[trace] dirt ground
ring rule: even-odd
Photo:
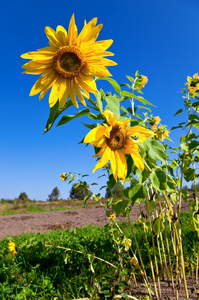
[[[95,226],[103,226],[111,221],[106,217],[104,208],[100,206],[96,207],[80,208],[69,210],[53,211],[49,212],[31,213],[22,213],[14,215],[0,215],[0,239],[17,235],[24,233],[28,233],[45,232],[55,229],[59,229],[63,230],[86,226],[91,224]],[[172,300],[176,299],[175,295],[171,288],[165,280],[161,280],[160,285],[161,283],[162,294],[159,300]],[[199,288],[199,284],[196,285],[193,279],[191,277],[187,278],[189,296],[190,296],[189,300],[193,299],[198,300],[196,292]],[[131,220],[135,221],[139,218],[140,214],[139,208],[137,204],[135,204],[132,211],[130,215]],[[145,288],[141,288],[135,287],[133,292],[129,291],[133,295],[139,295],[143,297],[147,295]],[[179,300],[186,300],[184,293],[183,282],[180,289]],[[182,210],[188,210],[188,202],[182,202]],[[118,219],[124,222],[125,218],[121,216]],[[144,214],[146,214],[143,203],[142,204],[142,209]],[[157,299],[152,297],[151,299]]]

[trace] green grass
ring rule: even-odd
[[[81,298],[106,299],[112,299],[112,290],[116,277],[114,268],[101,261],[96,259],[92,260],[87,254],[91,254],[101,258],[113,264],[118,265],[118,259],[116,251],[116,247],[112,239],[109,225],[102,228],[91,226],[64,231],[53,231],[43,234],[39,233],[35,234],[25,234],[18,236],[6,238],[0,242],[0,291],[1,299],[51,299],[55,300],[60,299],[68,299],[68,300]],[[197,233],[189,231],[188,222],[191,213],[184,213],[181,215],[182,227],[183,248],[187,273],[190,269],[190,265],[195,259],[195,252],[193,248],[197,249]],[[150,276],[150,271],[146,245],[143,235],[142,223],[135,223],[134,228],[147,272]],[[129,259],[130,257],[128,252],[123,251],[124,275],[130,276]],[[10,240],[15,242],[17,246],[17,254],[14,259],[8,251],[8,243]],[[128,223],[123,223],[121,226],[127,237],[133,239],[130,228]],[[57,248],[58,246],[83,252],[84,254]],[[126,281],[120,280],[120,286],[115,286],[116,290],[126,285]],[[101,288],[101,294],[97,292],[97,286]],[[133,241],[131,249],[135,250],[135,245]],[[98,294],[102,298],[94,298]],[[117,230],[113,232],[117,236]],[[176,258],[172,257],[173,263]],[[167,225],[168,233],[169,229]]]

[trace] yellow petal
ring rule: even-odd
[[[117,181],[117,169],[115,155],[115,151],[111,151],[110,155],[110,159],[111,167],[115,181]]]
[[[49,41],[50,44],[58,48],[60,48],[60,44],[58,38],[57,40],[56,32],[51,28],[47,26],[46,25],[45,30],[46,36],[48,37]]]
[[[84,40],[83,38],[84,42],[87,42],[93,39],[95,41],[97,38],[99,34],[99,33],[101,30],[103,26],[104,25],[100,24],[91,30],[90,31],[84,38]]]
[[[110,125],[114,126],[114,125],[117,121],[115,114],[110,111],[106,110],[108,111],[104,111],[103,114],[107,120]]]
[[[111,149],[108,147],[106,147],[106,151],[105,149],[104,153],[101,158],[98,162],[93,170],[94,173],[97,169],[102,168],[106,165],[109,160],[111,153]]]
[[[33,52],[29,52],[21,55],[22,58],[27,59],[45,60],[48,60],[53,58],[55,54],[53,52],[45,51],[31,51]]]
[[[74,14],[73,14],[70,21],[68,31],[68,39],[69,45],[76,45],[77,43],[77,34],[78,36],[77,28],[75,22]]]
[[[68,84],[69,90],[69,96],[73,104],[78,108],[78,105],[74,91],[74,87],[73,80],[69,81],[69,86]]]
[[[77,83],[76,82],[75,80],[74,82],[74,86],[75,92],[79,100],[80,100],[83,105],[87,106],[83,96],[81,92]]]
[[[90,92],[94,93],[98,93],[98,92],[95,81],[91,76],[84,75],[83,73],[80,73],[78,77],[77,76],[77,81],[79,85],[80,85],[82,89],[85,93],[89,91]]]
[[[125,179],[127,174],[127,164],[125,156],[122,150],[116,150],[115,153],[116,162],[117,166],[118,179]]]
[[[56,35],[58,40],[60,44],[60,45],[65,46],[68,44],[68,39],[67,32],[64,27],[63,27],[59,25],[58,27],[57,25],[56,31]]]
[[[96,127],[91,130],[86,136],[87,137],[85,137],[83,142],[86,143],[92,143],[99,140],[100,139],[102,139],[105,131],[106,131],[106,127],[104,126],[98,126],[100,127]]]
[[[90,22],[89,20],[89,23],[85,24],[77,39],[77,45],[79,45],[84,38],[88,33],[90,30],[94,28],[97,22],[97,18],[93,18]]]

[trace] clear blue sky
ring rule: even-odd
[[[109,68],[115,80],[121,83],[126,82],[125,75],[133,76],[136,70],[147,76],[149,80],[144,91],[144,97],[156,106],[152,111],[154,115],[159,115],[162,120],[161,124],[167,124],[169,129],[180,121],[181,116],[173,117],[176,111],[182,107],[183,100],[177,91],[181,89],[186,81],[187,75],[191,76],[199,71],[199,44],[198,33],[199,29],[198,20],[199,4],[198,0],[145,0],[141,1],[127,0],[120,1],[104,0],[98,1],[36,0],[32,1],[24,0],[1,0],[0,21],[0,28],[1,45],[0,49],[1,65],[0,79],[1,93],[0,172],[0,198],[12,199],[19,196],[20,192],[26,192],[30,199],[45,200],[55,186],[59,188],[62,197],[67,199],[71,186],[59,179],[60,173],[69,171],[91,175],[88,179],[88,183],[99,182],[99,186],[104,185],[105,179],[97,180],[98,176],[102,175],[101,170],[97,171],[92,175],[92,170],[96,163],[95,158],[91,158],[94,153],[91,145],[87,147],[83,144],[77,145],[89,130],[81,124],[79,119],[72,121],[66,125],[51,129],[47,134],[43,135],[44,128],[49,114],[48,94],[39,102],[38,95],[29,98],[29,93],[38,76],[30,75],[21,75],[21,66],[27,61],[19,57],[22,53],[33,51],[48,45],[48,40],[44,32],[45,25],[55,29],[57,25],[62,25],[67,29],[71,17],[74,12],[77,26],[79,31],[83,28],[84,20],[90,21],[93,17],[98,17],[98,24],[102,23],[103,27],[98,40],[113,39],[114,43],[109,50],[116,54],[113,58],[119,66]],[[178,145],[180,132],[171,132],[171,138],[176,146]],[[98,82],[98,88],[104,88],[108,91],[111,86]],[[78,110],[74,107],[69,110],[72,115]],[[87,122],[87,118],[82,118],[81,122]],[[94,193],[99,190],[95,186]]]

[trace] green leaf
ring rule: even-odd
[[[93,198],[96,202],[99,201],[99,200],[101,196],[101,194],[99,192],[96,196],[95,192],[92,196]]]
[[[189,225],[190,229],[194,232],[197,232],[199,229],[199,222],[193,217],[191,217],[189,221]]]
[[[156,106],[154,105],[150,102],[145,99],[141,96],[135,96],[134,94],[134,98],[139,101],[145,105],[147,104],[154,107]]]
[[[161,217],[157,217],[154,222],[153,225],[153,230],[156,235],[157,235],[161,232],[162,232],[164,228],[163,219]]]
[[[74,104],[72,102],[71,100],[66,101],[66,103],[63,108],[60,108],[59,105],[59,100],[58,100],[55,105],[51,108],[50,109],[49,117],[46,124],[44,132],[44,134],[48,131],[50,130],[53,125],[55,121],[59,116],[62,112]]]
[[[152,182],[153,187],[157,190],[161,192],[162,192],[166,191],[167,185],[166,178],[167,180],[165,172],[163,171],[159,168],[158,168],[156,169],[151,173],[150,178]]]
[[[195,180],[194,179],[195,170],[191,168],[189,168],[185,171],[184,176],[184,177],[187,182]]]
[[[106,105],[105,110],[108,110],[114,113],[115,114],[117,119],[119,119],[120,115],[120,110],[119,101],[116,97],[112,96],[107,96],[105,99],[107,103],[107,107]]]
[[[127,91],[122,91],[120,94],[120,96],[123,96],[129,98],[133,98],[136,96],[132,93]]]
[[[182,197],[185,202],[187,202],[189,196],[189,192],[187,191],[182,191]]]
[[[143,201],[146,196],[147,192],[145,187],[139,183],[135,182],[131,185],[132,186],[125,189],[124,194],[126,197],[130,199],[131,203],[132,207],[136,201]]]
[[[188,145],[190,153],[191,152],[195,152],[193,151],[199,150],[199,142],[195,140],[192,140]]]
[[[74,119],[78,117],[84,116],[85,115],[89,115],[87,114],[91,111],[89,110],[91,109],[87,108],[86,109],[78,111],[75,115],[67,115],[63,116],[57,126],[59,126],[65,124]]]
[[[102,77],[104,78],[99,78],[96,80],[106,80],[107,81],[112,85],[116,92],[120,94],[121,90],[120,86],[114,79],[106,77]]]
[[[166,175],[167,180],[166,184],[167,182],[167,189],[166,187],[167,192],[171,193],[176,191],[176,184],[174,180],[168,175]]]
[[[179,109],[175,114],[174,116],[175,116],[182,113],[183,111],[183,109]]]
[[[134,80],[134,78],[130,76],[126,76],[130,82],[133,82]]]
[[[149,140],[148,138],[148,143],[150,142],[149,154],[152,159],[157,161],[158,160],[163,161],[161,162],[165,163],[166,159],[167,156],[164,148],[162,144],[158,141],[154,140]]]
[[[125,210],[127,207],[129,203],[129,200],[119,200],[115,203],[117,204],[112,205],[112,210],[118,215],[120,215],[120,213],[125,214]]]
[[[86,124],[82,122],[81,122],[84,126],[90,129],[92,129],[96,127],[97,126],[96,122],[95,124]]]
[[[157,205],[157,204],[154,200],[150,201],[146,200],[145,203],[145,207],[147,211],[148,215],[150,215],[156,207]]]
[[[96,94],[95,95],[95,96],[97,100],[98,105],[100,113],[104,112],[103,111],[103,99],[101,93],[100,92]]]

